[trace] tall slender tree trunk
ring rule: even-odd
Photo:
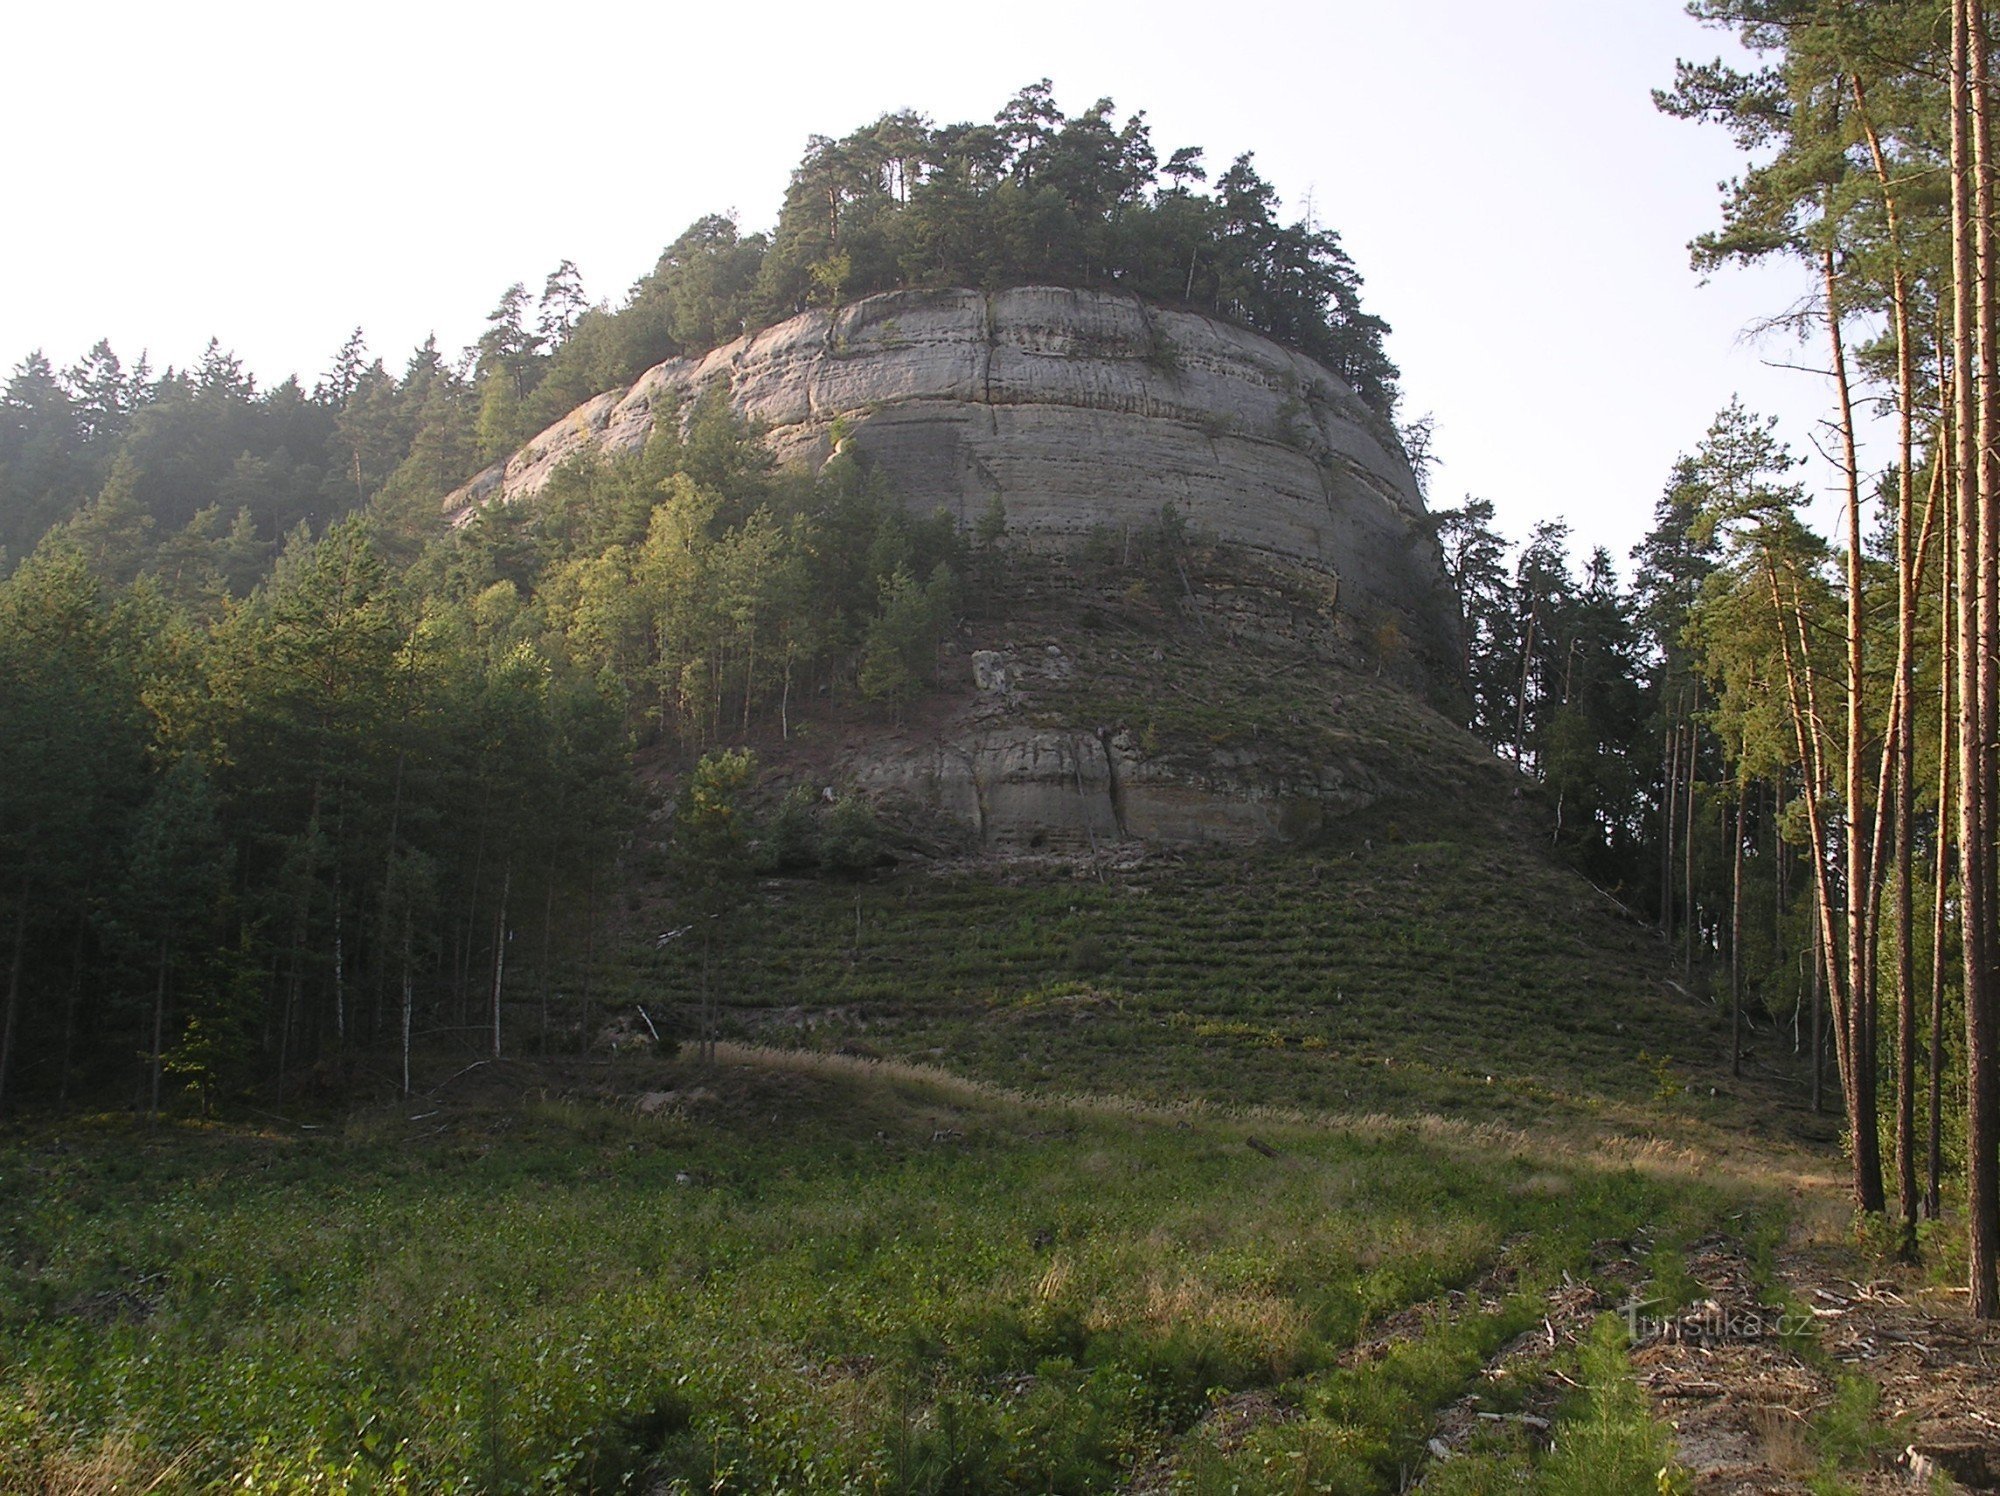
[[[1661,859],[1660,876],[1660,926],[1663,937],[1672,937],[1673,873],[1675,865],[1676,823],[1678,804],[1680,730],[1677,720],[1668,725],[1663,748]]]
[[[507,909],[511,880],[511,859],[505,867],[495,927],[495,947],[491,1001],[491,1055],[497,1060],[502,1055],[502,1002],[507,932]]]
[[[796,645],[793,641],[787,640],[781,692],[780,713],[781,738],[789,742],[789,699],[791,692]]]
[[[0,1113],[4,1111],[10,1096],[10,1078],[14,1062],[29,907],[29,880],[24,874],[18,890],[4,1014],[0,1016]]]
[[[581,985],[582,1034],[586,1052],[593,1041],[594,1019],[594,968],[598,918],[597,869],[593,858],[586,901],[585,954]]]
[[[1523,640],[1517,699],[1517,720],[1513,747],[1516,765],[1524,762],[1526,721],[1537,620],[1536,613],[1531,607]]]
[[[1993,276],[1993,190],[1989,172],[1988,47],[1984,0],[1959,0],[1953,11],[1953,246],[1959,405],[1958,621],[1960,902],[1966,1032],[1967,1146],[1966,1179],[1970,1312],[1977,1318],[2000,1317],[2000,1282],[1996,1282],[1996,1254],[2000,1254],[2000,1117],[1996,1117],[1993,994],[1993,911],[1992,652],[2000,637],[1989,558],[1994,539],[1996,401],[1999,397]]]
[[[1887,158],[1867,107],[1863,82],[1858,72],[1852,77],[1857,109],[1864,128],[1883,201],[1892,254],[1891,311],[1897,358],[1898,461],[1896,538],[1898,603],[1894,695],[1896,730],[1884,754],[1894,759],[1892,878],[1894,882],[1893,934],[1897,1013],[1897,1088],[1896,1159],[1904,1254],[1914,1254],[1920,1203],[1916,1168],[1915,1109],[1917,1023],[1913,944],[1913,829],[1915,785],[1914,659],[1921,550],[1914,535],[1915,387],[1908,290],[1899,203]],[[1935,513],[1938,490],[1933,486],[1930,508]]]
[[[1860,1203],[1860,1154],[1875,1141],[1875,1118],[1859,1114],[1852,1077],[1854,1071],[1845,966],[1841,958],[1830,881],[1828,828],[1821,806],[1830,785],[1820,745],[1817,699],[1803,607],[1796,590],[1787,604],[1774,557],[1767,554],[1763,561],[1778,626],[1789,713],[1804,780],[1802,803],[1807,817],[1812,876],[1813,924],[1816,945],[1815,982],[1823,981],[1838,1076],[1856,1162],[1856,1200]],[[1819,1042],[1815,1044],[1815,1087],[1819,1086]]]
[[[307,912],[303,902],[297,913],[289,957],[279,1029],[279,1060],[276,1089],[277,1101],[282,1104],[285,1094],[291,1055],[292,1038],[302,982]]]
[[[79,919],[73,946],[72,971],[64,1002],[63,1029],[58,1086],[58,1104],[65,1107],[70,1097],[77,1010],[81,996],[84,945],[87,925]]]
[[[163,934],[158,949],[155,999],[153,1007],[149,1078],[149,1117],[156,1122],[160,1113],[160,1096],[162,1072],[162,1058],[168,985],[170,942]]]
[[[1878,1214],[1886,1205],[1877,1132],[1874,986],[1871,953],[1873,871],[1865,746],[1865,580],[1861,516],[1862,501],[1852,399],[1842,328],[1843,315],[1835,252],[1829,247],[1822,256],[1827,323],[1837,396],[1847,517],[1846,710],[1843,791],[1844,808],[1843,847],[1846,856],[1847,982],[1849,1120],[1854,1129],[1854,1191],[1859,1209]]]
[[[402,1091],[405,1098],[411,1094],[411,1063],[413,1012],[412,951],[411,912],[405,908],[401,956],[401,1039]]]
[[[1936,830],[1931,926],[1930,1007],[1928,1058],[1927,1156],[1925,1218],[1936,1221],[1941,1213],[1943,1083],[1945,1044],[1946,946],[1948,891],[1953,854],[1952,767],[1954,753],[1952,640],[1955,630],[1953,578],[1954,564],[1943,565],[1940,632],[1944,658],[1940,663],[1938,744],[1939,748]],[[1943,528],[1949,546],[1955,547],[1955,529],[1948,482],[1946,518]]]
[[[1812,933],[1814,949],[1809,951],[1808,975],[1811,1010],[1811,1105],[1814,1115],[1824,1112],[1824,1088],[1825,1010],[1822,978],[1822,965],[1817,952],[1817,932],[1820,916],[1816,903],[1809,911],[1809,929]]]
[[[1684,971],[1692,978],[1699,921],[1695,880],[1696,776],[1698,764],[1698,726],[1691,716],[1687,726],[1686,781],[1684,801],[1685,822],[1683,829],[1684,895]],[[1694,706],[1699,709],[1698,695]]]
[[[381,900],[386,907],[397,853],[399,849],[400,825],[407,747],[399,747],[393,780],[392,801],[388,832]],[[382,1024],[384,974],[389,964],[386,959],[371,960],[373,981],[369,1032],[371,1042],[379,1042]],[[406,707],[402,725],[407,726],[408,712]],[[406,955],[404,965],[407,970],[408,963]]]
[[[336,868],[333,893],[333,973],[335,1031],[337,1040],[344,1047],[347,1037],[347,1026],[343,908],[343,892],[339,872]]]
[[[1743,926],[1742,920],[1744,813],[1747,800],[1747,788],[1739,786],[1732,841],[1732,872],[1730,942],[1729,959],[1732,1033],[1731,1052],[1732,1076],[1741,1076],[1743,1047],[1743,1029],[1742,1012],[1744,971],[1741,950]]]
[[[550,980],[550,965],[552,957],[552,935],[555,882],[551,875],[545,893],[544,923],[538,986],[539,999],[540,1049],[545,1056],[548,1051]]]
[[[475,845],[474,861],[460,947],[456,986],[458,1012],[457,1023],[462,1027],[467,1026],[469,1018],[469,986],[474,950],[473,933],[477,926],[477,909],[484,868],[490,795],[490,788],[482,799],[479,830]]]

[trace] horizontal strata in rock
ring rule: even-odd
[[[1134,841],[1167,845],[1240,844],[1309,838],[1330,822],[1365,808],[1380,797],[1375,786],[1342,767],[1325,763],[1308,778],[1288,777],[1275,761],[1249,751],[1225,763],[1219,755],[1200,776],[1176,770],[1146,756],[1129,735],[1002,724],[956,732],[923,744],[877,744],[843,765],[850,783],[868,797],[896,809],[927,812],[957,823],[987,848],[1044,847],[1074,852]]]
[[[1193,313],[1155,308],[1125,293],[1026,286],[1006,291],[887,292],[836,310],[812,311],[696,358],[667,360],[622,390],[589,401],[445,500],[456,523],[481,505],[532,497],[564,462],[589,451],[613,454],[643,447],[659,411],[678,408],[684,420],[699,392],[724,379],[737,412],[760,425],[780,462],[818,465],[831,456],[837,419],[853,452],[884,470],[908,507],[924,513],[942,506],[968,527],[999,497],[1010,537],[1064,536],[1150,525],[1170,503],[1198,530],[1337,575],[1342,605],[1394,609],[1431,648],[1444,655],[1457,626],[1410,468],[1382,421],[1324,366],[1239,326]]]

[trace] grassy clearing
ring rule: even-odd
[[[1226,1464],[1245,1489],[1292,1489],[1282,1470],[1344,1471],[1339,1489],[1392,1491],[1421,1412],[1458,1389],[1505,1323],[1447,1324],[1369,1368],[1336,1364],[1365,1325],[1479,1275],[1504,1251],[1528,1283],[1583,1262],[1593,1239],[1718,1210],[1714,1196],[1625,1171],[1562,1169],[1521,1152],[1470,1157],[1417,1135],[1256,1124],[1274,1159],[1248,1147],[1243,1123],[1006,1100],[906,1072],[735,1063],[711,1074],[643,1062],[549,1073],[493,1071],[483,1100],[413,1122],[399,1110],[306,1135],[134,1130],[112,1121],[14,1139],[0,1155],[5,1274],[0,1293],[0,1489],[108,1488],[115,1478],[188,1490],[235,1481],[262,1489],[607,1490],[663,1481],[668,1489],[1106,1490],[1229,1392],[1262,1387],[1302,1413]],[[606,1090],[676,1096],[651,1117],[586,1098]]]

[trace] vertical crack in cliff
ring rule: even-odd
[[[1078,795],[1079,807],[1079,817],[1093,858],[1099,850],[1093,822],[1093,809],[1089,795],[1086,789],[1082,772],[1084,755],[1080,743],[1072,743],[1072,771]]]
[[[1124,790],[1118,771],[1111,729],[1101,726],[1097,731],[1097,737],[1105,756],[1107,779],[1107,795],[1117,839],[1121,841],[1130,840],[1125,813]]]
[[[968,775],[973,791],[979,841],[982,847],[991,843],[991,824],[987,776],[982,772],[980,756],[976,752],[967,755]]]
[[[982,384],[981,401],[991,410],[993,405],[992,390],[992,371],[994,354],[997,344],[997,334],[993,294],[988,291],[982,293],[984,336],[981,375]]]

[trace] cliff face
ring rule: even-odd
[[[1200,315],[1155,308],[1123,293],[1030,287],[987,294],[965,290],[885,293],[834,311],[814,311],[696,358],[671,360],[650,370],[631,387],[588,402],[445,501],[457,521],[482,504],[520,500],[538,492],[559,465],[586,450],[614,453],[642,447],[657,415],[725,378],[736,410],[762,426],[780,462],[817,465],[832,455],[837,420],[849,450],[882,468],[912,510],[947,509],[969,526],[999,498],[1010,537],[1029,541],[1151,525],[1170,503],[1199,531],[1337,577],[1340,609],[1389,615],[1429,655],[1451,659],[1456,620],[1409,466],[1382,422],[1331,371],[1256,334]]]

